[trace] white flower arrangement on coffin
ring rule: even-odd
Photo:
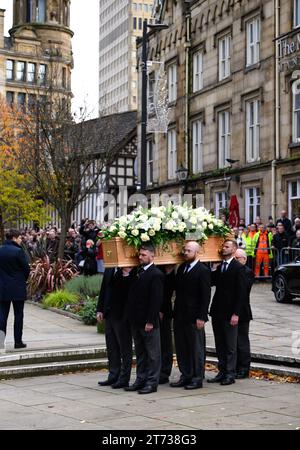
[[[143,244],[148,242],[156,246],[160,246],[167,242],[172,241],[196,240],[201,244],[211,236],[215,236],[224,237],[230,233],[230,229],[203,207],[195,209],[186,204],[182,205],[175,205],[170,202],[167,207],[164,206],[154,207],[147,209],[140,207],[128,215],[118,218],[107,228],[103,232],[103,239],[111,239],[115,237],[122,238],[127,244],[138,248]]]

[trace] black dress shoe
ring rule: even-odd
[[[117,382],[112,384],[111,387],[114,389],[118,389],[128,387],[129,383],[117,381]]]
[[[140,390],[144,388],[145,386],[145,384],[143,383],[133,383],[133,384],[124,388],[125,391],[127,391],[131,392]]]
[[[169,378],[161,378],[160,377],[159,382],[160,385],[165,384],[169,382]]]
[[[194,389],[198,389],[203,387],[203,384],[198,382],[193,382],[189,384],[185,386],[184,385],[184,389],[190,390]]]
[[[148,385],[150,386],[146,386],[143,388],[138,390],[138,393],[141,394],[148,394],[152,393],[157,392],[157,386],[152,386]]]
[[[234,384],[235,383],[235,379],[232,377],[226,377],[221,381],[220,385],[221,384],[222,386]]]
[[[189,382],[191,381],[183,380],[179,380],[178,382],[174,382],[170,383],[170,386],[175,388],[179,387],[177,388],[183,387],[191,383]]]
[[[26,348],[27,346],[28,345],[23,342],[19,342],[21,343],[15,343],[14,347],[15,349]]]
[[[114,380],[110,380],[108,379],[104,381],[99,381],[98,384],[100,386],[109,386],[117,382]]]
[[[218,383],[222,381],[225,377],[225,375],[221,373],[218,373],[214,378],[208,379],[207,380],[208,383]]]
[[[247,371],[241,371],[240,373],[239,371],[235,377],[237,379],[242,379],[249,378],[249,372]]]

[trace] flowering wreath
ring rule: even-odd
[[[149,242],[156,246],[161,245],[171,240],[182,241],[188,239],[192,239],[202,243],[212,235],[224,237],[230,233],[230,229],[220,220],[217,219],[204,208],[202,207],[196,209],[186,205],[175,205],[170,202],[167,206],[154,207],[147,209],[140,207],[128,215],[116,219],[108,228],[103,230],[103,239],[109,239],[119,237],[125,240],[127,244],[138,248],[144,243]]]

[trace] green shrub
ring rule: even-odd
[[[83,322],[87,325],[95,325],[97,322],[96,315],[97,317],[97,310],[96,312],[98,298],[96,297],[92,298],[88,296],[87,297],[85,303],[79,314],[82,319]]]
[[[46,295],[43,300],[43,304],[45,308],[53,307],[63,309],[66,305],[70,304],[74,304],[78,303],[78,297],[76,294],[65,291],[59,290],[56,291]]]
[[[92,297],[96,297],[99,295],[102,279],[102,275],[87,276],[81,275],[70,280],[64,285],[64,289],[68,291],[76,294],[80,296],[80,298]]]

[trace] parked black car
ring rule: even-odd
[[[288,302],[292,300],[293,298],[300,297],[300,257],[297,257],[294,262],[286,264],[281,265],[276,268],[273,275],[272,284],[272,289],[274,293],[276,301],[280,303]]]

